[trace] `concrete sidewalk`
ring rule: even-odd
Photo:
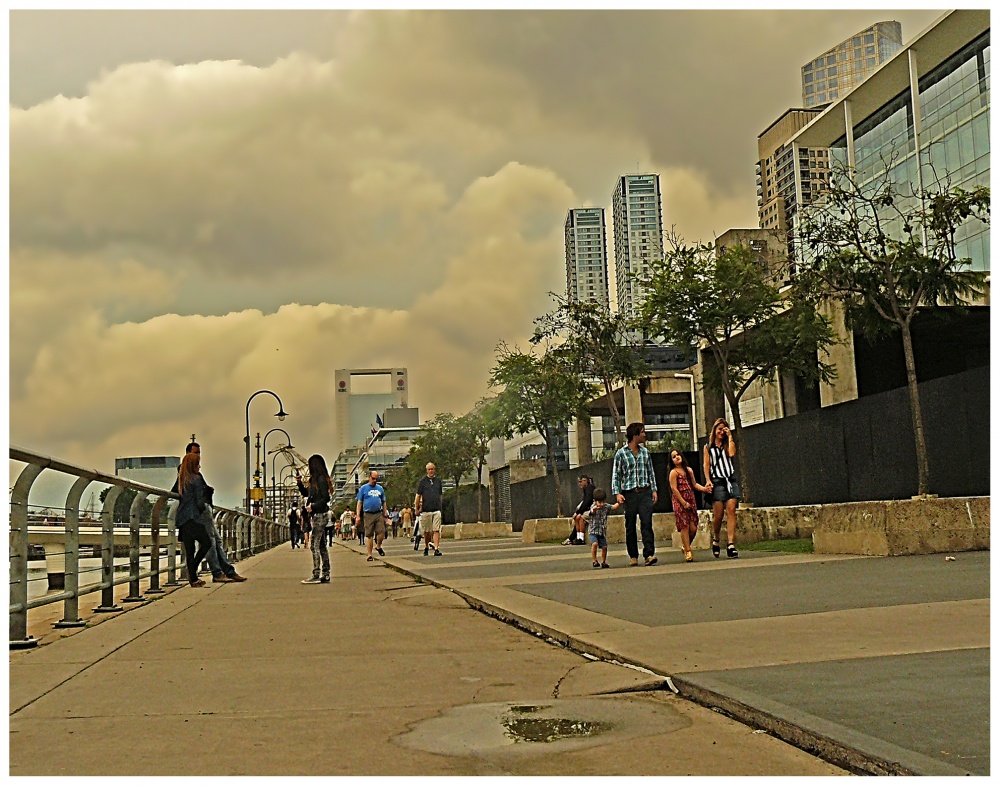
[[[598,657],[633,664],[670,678],[682,695],[725,712],[840,765],[861,772],[940,775],[989,774],[989,552],[970,552],[909,557],[873,558],[743,551],[740,560],[712,559],[710,552],[698,552],[695,564],[685,564],[679,551],[661,548],[657,567],[628,568],[624,546],[612,546],[609,570],[592,570],[589,547],[523,544],[512,539],[442,542],[443,557],[425,557],[402,538],[387,542],[385,562],[422,580],[456,591],[475,608]]]
[[[823,775],[843,771],[767,734],[660,689],[662,678],[589,658],[479,613],[457,594],[414,579],[339,546],[332,549],[332,582],[327,585],[301,585],[312,569],[309,553],[284,547],[239,563],[247,583],[179,589],[38,648],[10,653],[9,774],[14,775],[594,775]],[[577,608],[494,583],[497,590],[559,610],[572,623]],[[483,566],[498,547],[483,542],[468,550],[484,552]],[[645,629],[642,624],[622,620],[622,630]],[[437,557],[439,572],[457,557]],[[403,542],[389,548],[406,557]],[[522,564],[514,551],[509,565]]]

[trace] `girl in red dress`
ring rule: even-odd
[[[691,545],[697,533],[698,522],[697,505],[692,488],[706,493],[709,489],[697,483],[693,471],[679,451],[671,450],[670,457],[672,468],[668,477],[677,531],[681,534],[685,561],[693,562],[693,555]]]

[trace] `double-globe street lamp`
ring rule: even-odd
[[[296,467],[286,454],[276,451],[272,458],[272,497],[275,502],[274,516],[277,517],[277,509],[276,505],[277,501],[277,486],[282,484],[279,476],[279,472],[283,472],[283,470],[289,467]],[[276,470],[276,460],[280,454],[285,459],[287,463],[281,470]],[[266,464],[266,455],[265,462]]]
[[[293,448],[290,436],[283,428],[276,427],[269,430],[263,437],[263,445],[264,459],[262,463],[263,481],[263,487],[266,493],[267,486],[266,471],[266,459],[267,453],[266,444],[267,438],[272,432],[279,431],[287,438],[287,448]],[[271,508],[273,520],[275,513],[275,506],[272,504]],[[274,474],[272,470],[272,486],[274,486]]]
[[[277,401],[279,405],[279,412],[275,415],[279,421],[283,421],[288,414],[283,410],[283,406],[280,398],[277,394],[269,390],[259,390],[250,396],[247,401],[246,408],[245,451],[246,460],[245,467],[246,496],[244,502],[247,513],[252,513],[251,504],[250,438],[249,423],[249,407],[252,400],[257,396],[265,393],[274,397]]]

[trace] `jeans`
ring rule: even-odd
[[[624,491],[624,517],[627,552],[631,559],[636,559],[638,555],[638,549],[636,527],[636,517],[639,519],[641,536],[643,544],[643,558],[649,558],[655,554],[655,545],[652,524],[653,502],[651,489],[642,491]]]
[[[188,579],[191,584],[197,581],[198,566],[205,557],[211,546],[211,540],[201,520],[188,520],[179,526],[179,536],[185,548]],[[195,541],[199,543],[196,551],[195,547]]]
[[[334,545],[335,533],[335,528],[332,526],[328,526],[325,531],[326,532],[327,544],[328,547]]]
[[[313,536],[310,542],[313,564],[313,578],[330,578],[331,564],[324,529],[329,520],[329,512],[324,513],[314,513],[312,518],[313,526]]]
[[[224,575],[231,577],[237,574],[236,569],[227,559],[220,535],[211,514],[206,511],[202,518],[202,522],[211,541],[211,545],[205,557],[209,565],[213,577]]]

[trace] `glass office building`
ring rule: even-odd
[[[902,48],[902,32],[900,22],[883,20],[857,33],[801,67],[803,106],[808,108],[818,106],[834,100],[847,93]]]
[[[950,11],[893,57],[883,68],[831,107],[792,139],[793,145],[807,148],[829,146],[833,171],[853,166],[859,186],[882,182],[888,172],[899,193],[953,186],[968,188],[989,183],[990,36],[988,11]],[[969,257],[975,270],[989,270],[989,228],[976,219],[962,225],[957,238],[959,256]]]

